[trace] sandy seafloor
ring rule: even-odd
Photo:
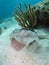
[[[37,40],[40,45],[39,48],[37,46],[39,45],[35,44],[32,49],[31,51],[28,47],[28,49],[26,48],[20,51],[19,52],[15,50],[15,49],[11,47],[11,43],[10,36],[14,29],[15,31],[16,27],[18,29],[21,27],[19,26],[18,25],[15,21],[13,17],[9,19],[5,19],[4,21],[7,21],[6,24],[4,23],[0,25],[1,27],[2,25],[2,30],[3,30],[1,35],[0,36],[0,65],[49,65],[49,39]],[[37,31],[37,34],[47,35],[49,38],[49,32],[42,29],[37,30],[39,31],[35,30]],[[7,28],[8,29],[4,29],[4,24]]]

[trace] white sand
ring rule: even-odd
[[[3,33],[0,37],[0,65],[49,65],[49,39],[41,40],[37,41],[40,42],[40,47],[39,45],[35,43],[34,45],[33,43],[33,47],[31,46],[22,50],[23,51],[19,51],[19,52],[15,50],[15,49],[11,47],[11,42],[9,36],[10,38],[10,35],[12,32],[16,27],[16,25],[15,25],[11,27],[6,30],[7,31]],[[41,29],[40,34],[43,34],[43,30],[42,31]],[[44,34],[45,34],[45,33],[44,32]]]

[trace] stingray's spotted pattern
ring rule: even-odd
[[[49,1],[44,1],[34,6],[33,7],[33,8],[35,11],[37,18],[37,23],[38,21],[37,25],[41,26],[39,25],[48,26],[49,26]]]

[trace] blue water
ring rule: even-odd
[[[29,4],[30,3],[32,5],[37,3],[43,0],[0,0],[0,20],[11,16],[13,15],[14,8],[15,9],[19,4],[20,2],[22,5],[24,10],[24,3]]]

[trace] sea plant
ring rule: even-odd
[[[24,4],[26,9],[26,11],[23,11],[22,8],[21,3],[18,8],[20,11],[20,12],[17,10],[16,9],[14,15],[15,19],[19,22],[19,26],[20,24],[23,28],[30,29],[32,29],[36,24],[37,22],[36,19],[37,21],[35,11],[33,9],[30,5],[29,3],[28,7],[26,4]]]
[[[31,29],[31,30],[35,28],[40,26],[41,27],[49,27],[49,1],[45,1],[45,0],[44,1],[35,5],[31,7],[31,5],[29,3],[28,6],[25,4],[24,3],[26,10],[27,11],[23,11],[21,3],[19,6],[17,11],[17,8],[14,13],[14,16],[17,21],[18,21],[19,25],[23,26],[21,27],[27,29]]]

